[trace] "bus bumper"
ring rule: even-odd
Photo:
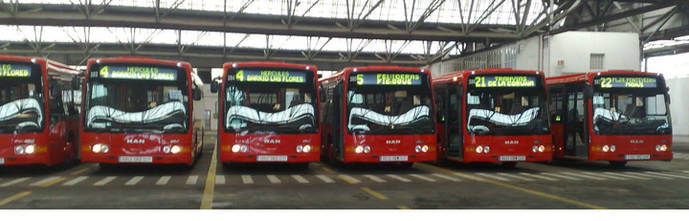
[[[541,152],[535,153],[531,152],[525,153],[519,153],[515,152],[503,153],[478,154],[474,152],[469,153],[467,152],[465,153],[463,162],[488,162],[492,163],[507,162],[541,162],[552,161],[553,154],[550,150],[545,152]]]
[[[613,152],[615,153],[607,152],[597,152],[593,151],[590,152],[589,161],[669,161],[673,159],[673,155],[672,151],[656,152],[635,152],[621,153]]]
[[[192,154],[188,152],[184,153],[172,154],[148,155],[139,155],[135,156],[125,155],[103,154],[84,153],[82,156],[82,162],[102,163],[113,164],[192,164]]]
[[[37,164],[49,166],[52,165],[51,163],[50,157],[48,153],[36,153],[32,154],[24,154],[20,155],[10,154],[0,155],[0,166],[24,165],[35,165]]]
[[[423,162],[427,162],[436,161],[437,155],[434,151],[430,151],[425,153],[372,153],[357,153],[351,152],[345,153],[343,162],[348,163],[404,163]]]
[[[253,153],[240,153],[228,151],[220,151],[220,161],[223,163],[237,162],[238,163],[258,163],[262,162],[283,163],[297,163],[320,162],[320,152],[298,153],[287,153],[275,152]]]

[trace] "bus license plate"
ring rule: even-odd
[[[4,164],[5,162],[4,158],[0,158],[0,165]]]
[[[256,159],[257,161],[261,161],[278,162],[286,162],[288,159],[289,158],[285,155],[258,155]]]
[[[118,158],[118,162],[125,163],[152,163],[152,156],[121,156]]]
[[[526,159],[524,155],[519,155],[517,156],[499,156],[499,161],[525,161],[525,159]]]
[[[648,154],[642,154],[640,155],[625,155],[625,160],[646,160],[650,159],[650,155]]]
[[[400,161],[408,161],[408,156],[404,155],[400,156],[381,156],[380,159],[381,162]]]

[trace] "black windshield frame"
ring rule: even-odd
[[[665,99],[668,97],[666,82],[662,76],[654,75],[624,74],[615,74],[613,75],[601,75],[593,77],[593,96],[591,102],[591,107],[592,111],[591,118],[593,131],[597,135],[672,135],[672,122],[669,101]],[[608,100],[612,96],[617,97],[613,100],[618,100],[618,96],[631,96],[635,98],[658,96],[663,97],[665,111],[665,115],[655,115],[658,116],[665,117],[665,123],[668,126],[662,131],[650,132],[650,130],[645,130],[641,127],[620,128],[617,132],[611,128],[605,129],[601,129],[598,124],[603,122],[598,122],[594,116],[597,108],[608,110],[612,110],[612,104],[606,102],[605,94],[608,94]],[[656,78],[656,88],[601,88],[601,77],[639,77]],[[603,95],[603,104],[596,104],[594,101],[598,95]],[[644,101],[644,107],[646,107],[646,101]]]
[[[317,85],[315,81],[315,74],[312,70],[304,69],[277,67],[271,67],[254,66],[250,67],[231,67],[225,70],[226,75],[223,84],[222,94],[219,95],[220,101],[219,105],[222,109],[223,117],[219,120],[221,129],[227,133],[275,134],[317,134],[320,130],[320,119],[319,102]],[[258,92],[267,94],[269,93],[276,94],[280,93],[284,94],[287,89],[300,89],[300,96],[308,94],[311,99],[310,103],[314,111],[314,115],[308,119],[304,119],[305,123],[310,120],[312,124],[310,128],[305,130],[300,130],[292,126],[286,126],[286,124],[263,124],[251,123],[251,127],[247,122],[247,126],[243,127],[238,130],[227,126],[227,113],[231,107],[226,96],[231,86],[244,91],[248,90],[251,94],[252,89],[257,89]],[[256,82],[236,81],[232,76],[236,75],[241,70],[249,70],[286,71],[305,72],[305,82],[301,83]],[[249,106],[243,105],[237,105],[240,106],[255,109],[255,105],[250,104]],[[292,105],[285,104],[281,111],[285,111]],[[307,104],[303,99],[301,104]]]
[[[398,135],[421,134],[434,134],[436,129],[435,103],[433,99],[430,78],[427,73],[421,72],[397,71],[382,70],[378,71],[350,72],[347,87],[344,96],[346,109],[345,114],[344,126],[348,134],[353,135]],[[350,100],[350,92],[366,92],[370,93],[405,91],[407,99],[413,99],[412,95],[419,95],[421,104],[417,106],[410,107],[408,111],[415,107],[426,106],[429,108],[429,113],[428,118],[414,124],[415,126],[426,125],[426,127],[406,127],[396,128],[379,126],[379,129],[368,131],[354,131],[349,127],[350,123],[350,117],[352,113],[352,109],[356,107],[364,107],[368,109],[373,108],[366,105],[360,105],[352,104]],[[359,74],[375,74],[378,73],[413,74],[419,74],[421,85],[357,85],[355,76]],[[373,111],[383,115],[384,111],[373,110]],[[403,114],[399,109],[394,111],[400,115]]]
[[[189,133],[193,118],[191,111],[191,83],[188,71],[183,67],[178,66],[152,63],[118,62],[111,63],[96,63],[89,67],[89,75],[84,86],[85,93],[82,100],[84,108],[82,119],[84,131],[91,132],[126,133],[144,133],[167,134],[184,134]],[[92,101],[93,83],[105,84],[103,83],[117,83],[117,84],[132,83],[133,88],[144,83],[146,87],[150,84],[157,86],[176,86],[181,89],[183,101],[182,102],[186,111],[183,130],[167,131],[160,129],[133,127],[119,127],[97,128],[88,127],[86,118],[90,110],[93,106]],[[141,66],[148,67],[171,68],[177,70],[177,79],[174,81],[150,80],[122,79],[105,79],[100,77],[98,71],[104,66]],[[156,107],[164,104],[156,104]],[[144,122],[139,125],[146,125]]]
[[[528,74],[509,74],[494,73],[490,74],[479,74],[470,76],[467,80],[467,88],[464,96],[464,112],[466,124],[463,130],[468,134],[474,136],[500,136],[523,135],[546,135],[551,133],[549,112],[548,107],[547,95],[544,78],[540,75]],[[538,120],[536,123],[540,122],[541,125],[530,125],[527,129],[527,126],[522,126],[506,127],[502,128],[498,131],[490,130],[484,133],[477,133],[470,130],[469,119],[471,111],[475,105],[469,104],[469,94],[474,93],[488,94],[492,96],[499,94],[504,95],[514,93],[515,99],[519,95],[521,96],[538,97],[538,105],[530,106],[531,108],[535,107],[539,107],[539,112],[536,117],[531,121]],[[475,77],[484,76],[488,75],[495,76],[528,76],[535,77],[535,87],[494,87],[478,88],[473,84]]]
[[[39,105],[40,113],[43,117],[39,123],[39,127],[34,129],[20,131],[16,131],[16,128],[11,130],[6,130],[2,127],[0,127],[0,134],[17,133],[21,134],[36,133],[41,133],[45,130],[47,119],[51,116],[48,116],[45,109],[46,105],[45,78],[43,71],[43,66],[37,63],[16,61],[0,61],[0,63],[4,64],[23,65],[27,65],[31,67],[31,75],[28,79],[24,79],[6,78],[0,77],[0,85],[16,85],[22,83],[35,83],[36,94],[32,97],[38,101]],[[16,100],[7,100],[7,102],[0,101],[0,105],[4,105],[11,102],[16,101]],[[20,99],[30,98],[28,97],[24,97]]]

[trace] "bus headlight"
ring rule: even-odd
[[[667,151],[667,146],[664,144],[660,146],[660,150],[663,151]]]
[[[415,152],[421,152],[422,150],[421,151],[421,146],[420,145],[416,145],[415,148]]]
[[[306,153],[310,152],[311,148],[311,146],[309,145],[304,145],[302,150],[305,154]]]
[[[92,147],[92,152],[97,153],[107,153],[109,151],[109,147],[107,145],[103,144],[94,144]]]
[[[24,153],[29,154],[30,154],[34,153],[35,149],[35,145],[27,145],[24,149]]]
[[[363,151],[365,153],[369,153],[371,150],[370,146],[366,145],[368,146],[364,146]]]
[[[231,149],[233,153],[234,152],[239,152],[241,150],[241,146],[238,144],[234,144]]]
[[[175,154],[180,152],[182,148],[180,146],[176,145],[172,146],[172,147],[170,151],[171,153]]]
[[[538,148],[539,153],[540,152],[544,152],[545,150],[545,146],[544,145],[540,145]]]
[[[169,153],[171,149],[171,147],[169,146],[164,146],[162,150],[164,153]]]
[[[22,146],[16,146],[14,150],[15,150],[15,154],[22,155],[20,154],[24,154],[24,150]]]
[[[241,145],[241,152],[247,152],[248,148],[248,146],[246,145]]]
[[[479,146],[475,148],[475,152],[477,153],[481,153],[483,151],[483,147],[481,146]]]
[[[423,152],[427,152],[429,149],[430,148],[426,145],[425,145],[421,147],[421,149]]]
[[[533,147],[532,145],[532,152],[537,152],[538,151],[538,147],[534,145]]]
[[[485,146],[484,149],[484,153],[488,153],[490,151],[490,147],[489,146]]]
[[[608,152],[609,150],[609,146],[608,145],[604,145],[602,148],[603,153],[604,152]]]
[[[616,148],[616,146],[615,145],[611,145],[610,148],[610,152],[615,152]]]
[[[356,146],[355,151],[355,153],[360,154],[358,153],[362,153],[364,148],[361,146]]]
[[[302,153],[303,149],[302,145],[297,145],[296,148],[296,152],[300,153],[301,151]]]

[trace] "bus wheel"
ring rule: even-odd
[[[408,169],[413,167],[414,163],[412,162],[404,162],[406,163],[400,163],[399,166],[401,169]]]
[[[105,170],[110,170],[114,169],[115,165],[114,164],[104,163],[99,163],[99,165],[100,169]]]
[[[309,168],[309,163],[296,163],[294,166],[295,169],[300,170],[308,170]]]
[[[609,161],[610,166],[614,168],[622,168],[626,166],[627,162],[628,161]]]
[[[514,169],[516,167],[517,163],[518,162],[502,162],[501,165],[502,168],[507,169]]]

